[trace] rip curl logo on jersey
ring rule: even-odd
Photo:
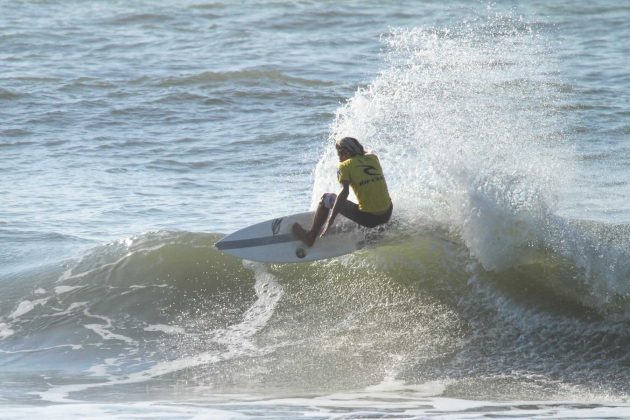
[[[371,176],[378,176],[382,174],[378,171],[378,169],[373,166],[369,165],[357,165],[358,167],[363,168],[363,171],[366,175]]]
[[[272,232],[273,236],[277,235],[280,229],[283,219],[284,218],[277,218],[279,219],[274,219],[272,222]]]

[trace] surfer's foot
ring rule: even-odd
[[[311,235],[311,233],[306,231],[299,223],[294,223],[292,227],[292,233],[306,245],[310,247],[314,244],[315,240],[315,235]]]

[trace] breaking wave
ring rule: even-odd
[[[22,370],[64,369],[75,378],[71,385],[53,384],[37,395],[49,401],[108,398],[127,386],[140,383],[157,390],[181,382],[219,392],[321,392],[366,387],[387,378],[416,383],[444,381],[456,396],[480,397],[476,380],[486,382],[502,398],[527,395],[539,398],[561,395],[561,385],[610,387],[617,395],[627,393],[627,376],[617,367],[629,362],[626,349],[630,341],[627,299],[623,295],[611,293],[606,305],[594,298],[592,279],[600,275],[545,247],[536,249],[526,263],[499,270],[486,270],[459,239],[441,228],[413,232],[390,232],[377,247],[330,261],[293,265],[266,265],[244,262],[212,248],[219,235],[178,232],[157,232],[95,248],[63,269],[21,279],[23,295],[3,298],[0,315],[0,343],[4,366]],[[602,249],[593,249],[592,259],[600,262]],[[618,249],[612,250],[608,258],[619,259]],[[497,386],[512,379],[515,383],[509,388]]]

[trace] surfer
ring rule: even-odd
[[[362,226],[371,228],[388,222],[391,218],[393,207],[379,160],[375,154],[367,153],[357,139],[350,137],[344,137],[335,143],[339,160],[337,176],[342,188],[338,194],[330,193],[323,194],[320,201],[310,230],[306,231],[299,223],[295,223],[292,227],[293,234],[308,246],[313,246],[320,231],[324,227],[320,237],[325,236],[333,224],[336,217],[339,213],[352,220]],[[350,186],[357,197],[358,204],[348,200],[349,190]]]

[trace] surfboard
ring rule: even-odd
[[[339,215],[331,229],[323,238],[318,238],[313,247],[308,247],[301,241],[295,237],[291,231],[292,225],[297,222],[307,229],[310,228],[315,212],[306,212],[273,219],[243,228],[223,238],[214,245],[217,249],[240,258],[254,261],[274,263],[291,263],[306,262],[336,257],[353,252],[362,248],[365,244],[365,234],[359,229],[357,224]]]

